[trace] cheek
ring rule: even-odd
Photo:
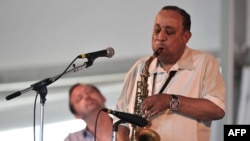
[[[87,107],[86,102],[85,102],[82,100],[80,101],[74,105],[75,110],[77,113],[82,112],[85,108],[82,107]]]
[[[155,35],[153,33],[152,35],[152,39],[151,37],[152,41],[156,39]]]
[[[105,104],[105,100],[103,99],[98,99],[98,103],[101,105],[104,105]]]
[[[154,36],[152,36],[151,41],[152,45],[154,45],[155,41]]]
[[[74,108],[77,114],[78,112],[79,114],[80,109],[78,108],[80,107],[79,104],[80,103],[76,104],[75,103]]]
[[[178,50],[179,47],[183,45],[183,39],[181,38],[170,38],[167,43],[168,43],[168,44],[171,48],[172,46],[174,50]]]
[[[151,43],[153,49],[156,49],[156,37],[154,36],[152,36]]]

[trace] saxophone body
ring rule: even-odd
[[[137,81],[136,97],[135,101],[134,110],[134,114],[141,116],[142,116],[141,110],[140,106],[143,101],[148,95],[148,83],[147,83],[149,75],[150,75],[148,71],[149,69],[149,67],[152,61],[161,53],[162,49],[158,49],[146,62],[141,74],[141,81]],[[147,127],[141,127],[134,125],[132,125],[132,129],[130,141],[160,141],[160,137],[158,133],[151,129],[146,126]]]

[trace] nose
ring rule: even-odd
[[[91,98],[89,94],[87,93],[85,93],[83,97],[85,100],[89,100]]]
[[[167,36],[166,32],[165,32],[162,30],[161,30],[158,35],[157,38],[158,41],[163,41],[167,40]]]

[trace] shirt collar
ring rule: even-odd
[[[192,49],[191,49],[188,47],[186,47],[184,52],[180,59],[179,59],[175,65],[177,65],[178,70],[179,69],[188,70],[193,70],[194,68],[193,64],[193,60],[192,57],[193,59]]]
[[[87,130],[89,129],[86,128],[84,129],[83,130],[83,137],[86,138],[93,138],[94,137],[92,133]]]
[[[175,63],[171,69],[172,70],[192,70],[194,69],[193,65],[192,54],[192,49],[191,49],[188,47],[186,47],[183,54],[179,60]],[[164,68],[161,68],[159,63],[158,63],[157,59],[155,59],[152,61],[152,65],[150,65],[149,72],[151,74],[153,74],[157,72],[159,73],[160,72],[166,72],[162,69]]]

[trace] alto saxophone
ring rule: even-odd
[[[149,75],[148,69],[149,71],[149,67],[152,61],[161,53],[162,49],[158,49],[146,62],[141,74],[141,81],[137,81],[137,86],[135,103],[134,110],[134,114],[141,116],[142,116],[141,110],[141,104],[143,101],[148,95],[148,85],[147,83]],[[160,141],[160,137],[158,133],[151,129],[146,126],[147,127],[142,127],[144,128],[134,125],[132,125],[132,129],[130,141]]]

